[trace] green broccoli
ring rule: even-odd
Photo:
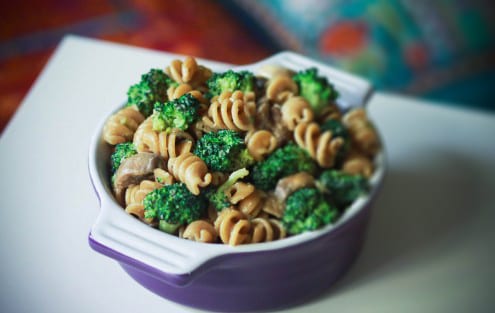
[[[207,84],[209,91],[210,96],[216,96],[220,94],[225,91],[234,91],[239,90],[243,92],[254,91],[255,87],[255,77],[252,72],[246,71],[240,71],[236,72],[232,70],[228,70],[227,72],[219,73],[215,73],[208,79]]]
[[[162,131],[169,130],[173,128],[177,128],[183,130],[185,130],[199,118],[198,110],[200,105],[198,100],[190,94],[185,94],[177,99],[166,102],[158,102],[154,104],[153,125],[153,129],[156,131]]]
[[[163,102],[167,100],[167,89],[173,85],[177,85],[177,83],[170,78],[166,73],[159,69],[152,69],[147,73],[142,75],[140,82],[130,87],[127,93],[128,97],[128,101],[127,106],[136,105],[140,112],[146,117],[150,116],[153,112],[153,107],[156,102]]]
[[[115,146],[115,149],[110,158],[111,160],[111,169],[112,173],[115,173],[118,169],[123,160],[137,153],[136,149],[133,143],[131,142],[123,142],[125,143],[120,143]]]
[[[294,192],[287,198],[284,213],[281,220],[284,226],[289,234],[298,234],[307,231],[315,230],[335,221],[338,215],[337,209],[328,202],[326,200],[322,193],[317,188],[303,188]]]
[[[328,193],[333,202],[341,209],[343,209],[348,206],[361,195],[367,192],[368,188],[368,184],[367,179],[362,176],[348,174],[341,171],[331,169],[323,172],[318,179],[318,184],[324,191]]]
[[[197,142],[194,150],[194,154],[201,158],[207,165],[210,170],[214,171],[229,172],[252,165],[254,161],[253,157],[249,154],[243,139],[236,131],[230,130],[220,130],[218,131],[205,133]]]
[[[312,108],[316,116],[320,115],[325,107],[329,105],[331,101],[335,100],[338,96],[338,92],[334,88],[334,87],[325,77],[319,76],[316,68],[310,68],[297,73],[292,77],[298,86],[300,95],[308,101]]]
[[[333,137],[340,137],[344,140],[344,144],[338,152],[336,156],[336,162],[339,163],[341,162],[349,150],[351,141],[350,136],[347,130],[341,122],[333,119],[329,119],[322,124],[320,128],[322,132],[327,131],[331,131]]]
[[[200,218],[204,213],[207,206],[206,199],[202,196],[196,196],[191,193],[183,183],[174,183],[155,190],[146,195],[143,201],[145,218],[157,218],[159,221],[159,227],[161,230],[173,233],[179,226],[190,223]]]
[[[206,188],[205,195],[214,208],[218,211],[220,211],[225,208],[230,206],[231,204],[229,201],[225,192],[228,188],[235,184],[238,180],[243,178],[250,174],[246,168],[242,168],[231,173],[228,178],[226,182],[225,182],[217,188],[211,187]]]
[[[304,171],[313,175],[317,168],[316,163],[306,151],[295,144],[290,143],[277,149],[264,160],[254,165],[251,172],[251,177],[255,186],[260,189],[267,191],[274,189],[279,179],[289,175]]]

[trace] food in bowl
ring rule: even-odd
[[[187,239],[207,243],[225,243],[233,246],[277,240],[315,230],[336,222],[358,197],[368,192],[368,180],[374,172],[373,159],[380,149],[378,136],[364,109],[359,107],[344,112],[335,104],[339,94],[330,81],[313,67],[294,72],[287,68],[273,65],[265,66],[255,73],[246,70],[215,72],[197,63],[195,58],[187,57],[183,60],[174,60],[165,70],[153,69],[142,75],[141,80],[128,89],[128,102],[105,122],[102,136],[105,142],[113,148],[108,163],[111,175],[110,180],[114,196],[126,212],[158,230]]]
[[[359,253],[364,240],[370,213],[384,180],[386,165],[383,144],[376,144],[378,151],[374,157],[361,153],[349,156],[349,163],[346,171],[353,171],[366,178],[367,190],[342,211],[333,222],[314,231],[307,231],[278,240],[233,246],[226,244],[205,244],[201,241],[187,240],[158,231],[159,223],[144,223],[130,216],[124,209],[132,209],[123,202],[118,203],[117,199],[124,199],[128,188],[122,188],[119,195],[115,193],[111,178],[113,174],[109,162],[117,144],[109,144],[103,140],[109,118],[103,118],[96,129],[90,145],[88,162],[91,181],[100,201],[100,211],[88,237],[90,246],[95,250],[117,261],[133,279],[156,294],[168,299],[185,305],[214,311],[235,312],[281,309],[305,302],[326,292],[351,266]],[[235,73],[245,69],[260,78],[255,80],[266,88],[266,82],[284,73],[291,77],[296,73],[313,67],[318,68],[318,76],[325,76],[340,94],[334,101],[341,115],[340,121],[344,122],[344,116],[353,110],[362,121],[360,128],[364,130],[370,127],[356,108],[364,107],[373,90],[367,81],[292,52],[282,52],[255,63],[236,67],[205,60],[200,61],[215,72],[225,73],[230,67]],[[138,200],[146,197],[147,189],[153,190],[155,183],[166,184],[175,176],[168,169],[168,161],[145,154],[151,168],[161,163],[146,180],[138,179],[133,188],[137,191],[128,194],[134,198],[136,212],[143,212],[143,204]],[[193,137],[195,145],[187,148],[191,141],[185,140],[185,132],[170,132],[171,141],[178,144],[161,146],[176,152],[185,149],[195,149],[197,141],[196,132],[190,132],[191,128],[186,132]],[[218,188],[226,175],[211,170],[212,180],[207,187],[199,187],[200,191],[212,187]],[[176,70],[182,67],[181,61],[172,61],[186,57],[164,54],[164,59]],[[136,132],[132,130],[125,141],[131,147]],[[136,151],[131,151],[123,145],[120,152],[132,156]],[[212,225],[205,214],[199,223]],[[121,156],[115,154],[116,168],[120,167]],[[148,95],[145,88],[141,98],[145,103]],[[271,126],[282,125],[282,123],[267,123],[265,130]],[[126,119],[113,119],[121,124],[127,124]],[[315,173],[317,180],[325,179],[320,173]],[[206,96],[206,90],[200,90],[202,97],[213,99]],[[247,175],[241,181],[252,184]],[[275,107],[283,108],[279,103],[269,102]],[[207,242],[208,232],[200,232]],[[139,96],[139,89],[134,89],[131,93]],[[317,169],[323,172],[327,170],[318,165]],[[180,234],[182,226],[174,233]],[[121,104],[113,113],[122,109]],[[375,129],[372,135],[379,135]],[[321,119],[313,120],[322,124]]]

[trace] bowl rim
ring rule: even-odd
[[[108,117],[123,106],[120,104],[104,115],[96,128],[90,143],[88,159],[88,166],[90,179],[100,204],[100,210],[95,222],[91,228],[89,236],[90,241],[117,253],[128,257],[167,274],[182,275],[191,273],[207,262],[217,257],[231,254],[248,253],[278,250],[305,243],[323,236],[338,229],[348,223],[374,199],[384,179],[386,167],[384,143],[377,127],[377,132],[382,145],[381,151],[374,158],[375,172],[369,180],[370,190],[367,194],[361,196],[341,215],[336,223],[327,225],[320,229],[275,241],[243,245],[234,247],[223,244],[206,244],[183,239],[157,230],[128,215],[115,200],[108,183],[108,179],[104,174],[101,158],[102,150],[109,148],[102,138],[103,127]],[[206,66],[215,71],[222,71],[232,68],[239,70],[243,69],[255,72],[257,68],[269,64],[276,64],[296,70],[312,67],[317,67],[320,75],[327,76],[334,85],[341,95],[341,101],[337,103],[344,111],[354,107],[364,107],[372,91],[372,87],[366,80],[295,53],[286,51],[279,53],[255,63],[239,66],[214,62],[197,58],[199,64]],[[174,59],[186,57],[179,55],[169,55],[170,60],[164,60],[167,64]]]

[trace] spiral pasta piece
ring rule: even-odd
[[[239,211],[229,208],[228,208],[221,211],[214,223],[214,226],[219,235],[222,242],[233,246],[242,244],[250,242],[250,235],[251,223],[243,213]]]
[[[185,184],[189,191],[195,195],[199,195],[200,191],[199,188],[208,186],[212,180],[212,175],[208,171],[208,169],[204,161],[193,153],[187,152],[175,157],[171,157],[168,161],[168,171],[173,174],[174,177]]]
[[[154,131],[152,127],[152,116],[150,116],[139,126],[134,135],[133,142],[138,152],[150,152],[158,154],[166,160],[171,157],[175,157],[191,151],[193,144],[193,139],[191,135],[186,132],[177,129],[173,129],[169,132],[164,131],[160,132]]]
[[[154,181],[146,180],[142,180],[139,185],[132,185],[127,188],[125,194],[125,205],[126,203],[125,211],[128,213],[137,217],[141,220],[148,224],[152,224],[152,219],[145,218],[144,213],[144,208],[143,201],[146,195],[153,191],[153,190],[161,188],[163,185]]]
[[[269,242],[269,241],[278,240],[286,237],[286,233],[285,229],[281,223],[275,219],[271,219],[259,217],[251,220],[251,230],[250,243]]]
[[[297,96],[289,98],[282,106],[281,109],[282,117],[282,121],[290,131],[294,130],[296,126],[300,123],[308,123],[313,121],[314,115],[310,105],[304,98]]]
[[[255,189],[254,185],[248,183],[242,182],[237,182],[225,191],[226,196],[230,203],[234,204],[236,209],[240,211],[250,218],[257,217],[263,207],[265,197],[262,191]]]
[[[155,181],[163,185],[169,185],[174,183],[174,178],[170,173],[165,170],[161,168],[157,168],[152,172],[154,173]]]
[[[347,128],[355,146],[364,153],[370,156],[375,155],[379,148],[379,142],[378,137],[375,130],[373,126],[368,119],[365,111],[362,107],[357,109],[354,109],[346,113],[342,119],[343,123]]]
[[[212,74],[211,70],[203,66],[197,64],[195,58],[188,56],[183,61],[179,60],[173,60],[170,65],[165,70],[168,75],[174,80],[179,83],[188,83],[193,86],[203,85],[206,81]]]
[[[203,122],[205,126],[215,130],[222,129],[229,129],[239,131],[247,131],[253,127],[256,105],[254,101],[254,92],[243,93],[242,91],[235,91],[233,92],[225,91],[212,102],[208,110],[208,116],[203,116]]]
[[[144,117],[135,107],[131,106],[132,107],[127,107],[120,110],[109,118],[106,122],[103,129],[103,138],[108,144],[114,145],[125,142],[132,141],[135,132],[140,124],[144,121]]]
[[[298,94],[298,89],[297,84],[293,81],[291,77],[287,75],[277,75],[271,79],[267,82],[266,91],[266,95],[268,99],[280,104],[288,100],[289,98]]]
[[[367,156],[355,151],[351,151],[348,155],[343,162],[342,167],[342,171],[349,174],[356,175],[361,175],[367,178],[371,177],[373,173],[374,169],[373,165],[371,161]]]
[[[167,95],[169,100],[173,100],[179,98],[185,94],[190,94],[200,102],[204,104],[208,103],[207,102],[202,93],[198,90],[193,89],[191,85],[184,83],[183,83],[176,86],[174,85],[170,86],[167,90]]]
[[[256,161],[260,161],[264,159],[266,155],[267,155],[274,151],[277,146],[277,140],[271,132],[267,130],[255,130],[247,133],[245,139],[246,145],[249,153]]]
[[[218,234],[216,230],[213,225],[206,221],[202,220],[196,220],[186,226],[184,230],[181,235],[181,238],[187,239],[199,242],[208,243],[213,243],[217,241]]]
[[[333,138],[331,131],[325,131],[324,133],[320,133],[320,128],[317,123],[311,122],[313,123],[301,123],[297,125],[294,131],[294,139],[299,146],[307,151],[317,162],[321,167],[328,168],[334,165],[336,155],[343,145],[345,141],[340,137]]]

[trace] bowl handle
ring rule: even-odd
[[[148,272],[155,272],[169,284],[180,286],[187,284],[193,277],[195,272],[202,264],[218,255],[217,251],[210,246],[206,247],[195,242],[186,240],[160,232],[136,219],[130,218],[115,201],[102,199],[100,213],[89,234],[89,244],[95,250],[120,262]]]

